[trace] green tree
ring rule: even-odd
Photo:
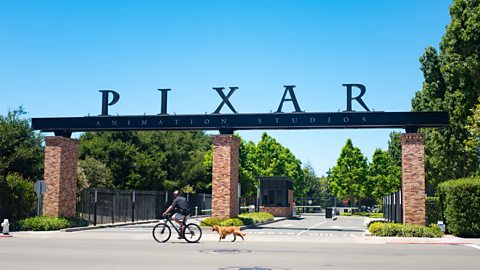
[[[19,173],[13,173],[6,176],[0,175],[0,214],[2,218],[7,218],[13,221],[17,221],[21,219],[35,214],[35,199],[36,197],[33,189],[34,185],[32,181],[25,179]]]
[[[314,169],[310,163],[306,163],[303,167],[302,169],[305,177],[305,181],[307,188],[305,194],[305,196],[310,197],[320,197],[322,191],[322,187],[320,182],[320,178],[316,176]]]
[[[8,112],[7,116],[0,116],[0,216],[3,218],[9,218],[15,220],[34,214],[35,196],[33,189],[33,183],[35,180],[42,179],[43,170],[44,150],[42,146],[42,137],[31,129],[28,120],[20,118],[27,113],[21,108]]]
[[[255,196],[258,184],[257,177],[280,176],[286,176],[293,179],[294,191],[296,196],[304,196],[308,189],[308,184],[305,178],[304,171],[301,166],[301,161],[295,157],[289,149],[283,146],[267,133],[263,133],[261,139],[256,146],[252,141],[246,142],[240,138],[239,153],[239,181],[241,185],[241,189],[242,195],[249,196]],[[211,151],[206,153],[204,160],[205,168],[211,173],[213,156]]]
[[[271,176],[285,176],[290,177],[293,181],[295,196],[305,196],[305,193],[308,189],[304,174],[304,172],[301,167],[301,161],[295,157],[295,155],[287,148],[283,146],[265,132],[264,132],[261,139],[256,146],[256,155],[253,157],[254,163],[257,167],[257,175],[266,177]]]
[[[8,112],[7,116],[0,116],[0,175],[5,177],[9,174],[16,173],[31,181],[42,179],[43,172],[44,152],[42,145],[42,137],[34,132],[30,127],[28,120],[20,118],[27,113],[22,107]]]
[[[125,189],[135,188],[131,185],[130,174],[135,174],[138,170],[135,166],[135,159],[139,151],[138,147],[140,143],[137,132],[125,131],[122,132],[88,132],[81,135],[79,149],[79,159],[84,161],[88,157],[93,158],[103,163],[109,168],[113,175],[113,183],[116,188]]]
[[[106,165],[113,175],[113,184],[116,188],[127,189],[162,190],[182,189],[189,186],[196,191],[203,191],[208,187],[210,180],[204,166],[204,156],[210,147],[210,138],[202,132],[153,131],[149,132],[116,132],[86,133],[80,137],[80,159],[85,160],[90,157]]]
[[[429,129],[420,131],[426,134],[425,151],[425,167],[427,183],[434,186],[446,180],[459,178],[474,174],[480,165],[478,150],[466,146],[469,136],[467,128],[467,119],[472,113],[472,109],[477,102],[480,95],[480,36],[480,2],[476,0],[455,0],[450,8],[451,21],[440,44],[440,51],[439,55],[434,48],[428,47],[420,59],[422,71],[425,79],[422,91],[417,92],[412,102],[412,111],[448,111],[450,116],[450,127],[443,129]]]
[[[354,147],[351,139],[347,139],[347,141],[341,152],[336,164],[332,169],[329,179],[329,188],[332,194],[341,199],[348,199],[354,206],[359,198],[368,197],[369,189],[367,181],[367,174],[368,170],[366,157],[362,154],[359,148]]]
[[[113,175],[110,169],[103,163],[91,157],[88,157],[84,160],[80,160],[78,166],[77,177],[81,188],[113,188]]]
[[[466,150],[466,151],[471,152],[477,152],[477,156],[478,156],[480,160],[480,99],[479,97],[478,103],[472,110],[472,115],[467,118],[467,131],[468,129],[469,136],[465,144]],[[480,165],[478,168],[477,166],[477,170],[475,173],[476,175],[480,175]]]
[[[256,196],[258,182],[256,178],[258,175],[258,168],[256,162],[257,149],[254,143],[250,141],[246,142],[241,138],[239,149],[239,181],[241,185],[241,191],[242,195],[249,196]]]
[[[324,203],[326,202],[328,195],[328,179],[324,176],[320,177],[316,176],[316,174],[313,168],[310,163],[304,165],[303,169],[306,181],[307,189],[304,196],[311,197],[320,198],[320,201]]]
[[[388,149],[388,153],[390,156],[395,165],[402,167],[402,153],[400,137],[401,133],[399,132],[392,132],[389,134]]]
[[[211,138],[202,132],[176,132],[143,132],[139,134],[142,144],[141,151],[146,154],[144,160],[149,157],[153,160],[147,161],[153,165],[147,167],[151,169],[144,178],[152,180],[166,178],[170,185],[180,189],[190,185],[196,191],[205,191],[211,183],[211,178],[209,178],[204,166],[204,155],[211,147]]]
[[[401,167],[395,164],[389,153],[380,149],[376,149],[372,157],[372,161],[369,165],[368,170],[368,174],[369,182],[373,188],[372,193],[373,197],[378,201],[376,202],[381,202],[383,196],[385,196],[397,191],[401,185]]]

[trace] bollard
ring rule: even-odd
[[[1,223],[1,225],[3,228],[2,232],[4,236],[5,235],[9,235],[9,225],[10,227],[9,221],[8,219],[4,219],[3,223]]]
[[[446,231],[445,223],[444,225],[443,221],[437,221],[437,225],[443,233],[444,232]]]
[[[198,214],[198,206],[195,206],[195,218],[197,218]]]

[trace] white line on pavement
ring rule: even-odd
[[[472,247],[473,248],[480,249],[480,246],[479,245],[471,244],[465,244],[465,246]]]
[[[297,234],[297,236],[299,236],[304,233],[309,231],[309,230],[318,226],[327,222],[328,221],[324,221],[320,223],[310,227],[310,228],[307,229]]]

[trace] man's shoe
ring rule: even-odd
[[[184,236],[180,236],[176,239],[185,239]]]

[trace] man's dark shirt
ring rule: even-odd
[[[189,207],[186,198],[181,196],[177,196],[172,203],[172,207],[176,213],[181,213],[181,210],[188,209],[189,209]]]

